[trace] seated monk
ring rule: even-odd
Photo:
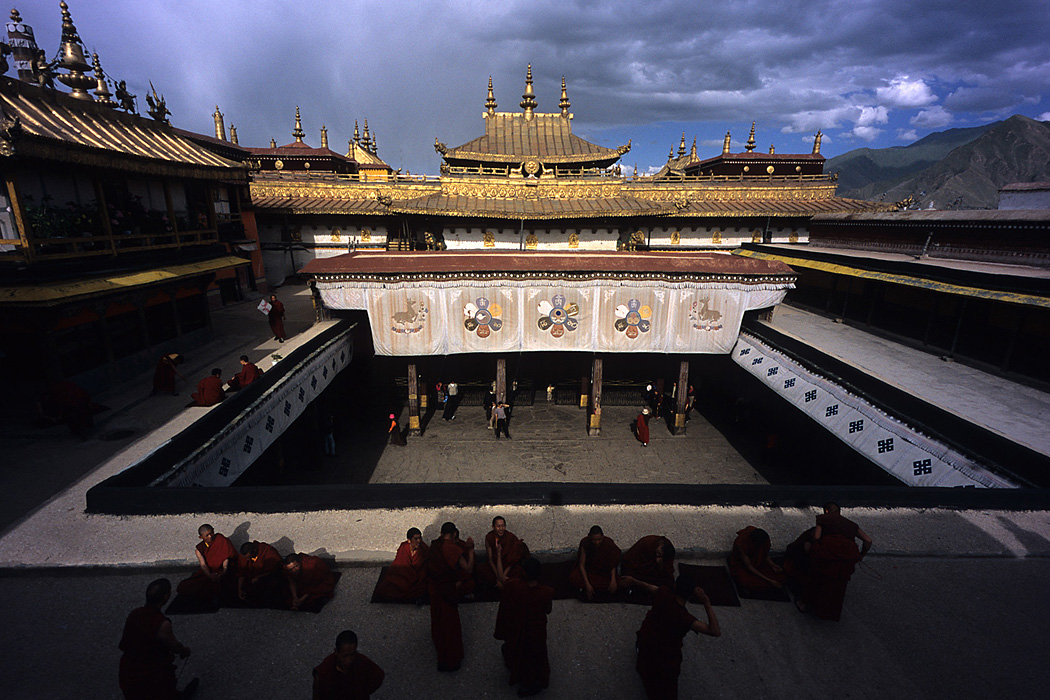
[[[744,589],[757,592],[783,587],[786,581],[786,576],[780,567],[768,557],[771,544],[769,535],[763,530],[750,525],[737,532],[729,561],[730,573],[737,585]]]
[[[290,589],[290,609],[295,610],[318,611],[322,605],[334,595],[336,580],[327,563],[322,558],[300,553],[288,554],[284,561],[286,579]]]
[[[586,600],[594,600],[596,593],[607,593],[611,595],[617,592],[619,584],[616,570],[621,560],[621,551],[611,538],[605,537],[601,527],[596,525],[590,529],[588,536],[582,539],[578,548],[578,564],[570,574],[570,582],[584,593]]]
[[[427,592],[426,563],[429,547],[423,543],[421,531],[414,527],[408,530],[405,540],[399,547],[392,565],[384,573],[375,590],[377,596],[390,601],[411,601],[421,605]]]
[[[674,586],[674,561],[676,554],[674,546],[665,536],[650,535],[643,537],[623,554],[622,573],[627,584],[632,586],[639,581],[658,586]]]
[[[203,524],[197,529],[201,542],[196,545],[195,553],[198,563],[198,569],[188,578],[179,583],[176,593],[202,601],[217,604],[224,590],[231,588],[233,580],[231,563],[238,553],[226,537],[216,532],[210,524]]]
[[[208,377],[201,380],[198,384],[196,392],[192,393],[193,406],[208,407],[216,405],[225,399],[225,395],[221,378],[222,371],[218,368],[214,368]]]
[[[241,366],[241,371],[232,377],[227,384],[232,391],[237,391],[249,385],[261,376],[262,372],[255,364],[250,362],[247,355],[242,355],[239,359]]]
[[[313,671],[313,700],[367,700],[382,684],[385,678],[385,672],[366,656],[357,652],[358,639],[356,633],[350,630],[344,630],[338,634],[335,644],[335,651],[324,659]]]
[[[474,541],[471,536],[465,541],[460,538],[460,532],[457,527],[453,533],[452,542],[460,549],[465,566],[460,568],[458,578],[459,595],[467,599],[472,599],[476,586],[475,549]]]
[[[839,506],[831,501],[824,505],[822,515],[817,516],[810,553],[809,578],[800,601],[795,601],[800,610],[812,612],[822,619],[839,620],[847,586],[856,565],[870,549],[873,541],[857,524],[841,515]],[[862,548],[858,550],[856,542],[858,538],[862,541]]]
[[[520,565],[530,554],[527,545],[507,529],[505,518],[497,516],[492,519],[492,529],[486,536],[485,540],[488,562],[478,568],[478,578],[487,584],[501,589],[508,579],[522,579],[524,575]]]
[[[176,368],[177,365],[182,363],[183,359],[181,355],[176,353],[171,353],[161,357],[158,361],[153,379],[153,385],[152,394],[164,393],[166,394],[177,395],[176,388],[176,376],[186,379]]]
[[[257,607],[266,607],[277,605],[284,597],[284,579],[281,574],[283,559],[277,550],[267,543],[252,541],[244,543],[241,547],[237,567],[237,593],[240,600],[250,606]]]

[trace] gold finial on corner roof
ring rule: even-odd
[[[356,119],[355,121],[353,137],[354,144],[360,144],[360,136],[358,122]]]
[[[10,15],[10,19],[12,23],[18,24],[22,23],[22,19],[17,9],[12,9]]]
[[[538,104],[535,98],[533,87],[533,80],[531,68],[531,62],[527,67],[526,86],[520,106],[523,108],[526,118],[531,118]]]
[[[371,151],[371,139],[367,117],[364,121],[364,125],[362,139],[362,145],[366,150]]]
[[[674,160],[674,150],[673,146],[669,149],[668,162],[670,162]]]
[[[235,145],[239,145],[236,127],[232,123],[229,128],[229,141]]]
[[[814,144],[812,153],[816,155],[820,154],[821,143],[822,137],[822,133],[818,128],[818,131],[815,135]]]
[[[271,138],[270,147],[271,148],[276,148],[277,146],[275,139]]]
[[[494,96],[492,78],[493,77],[489,76],[488,83],[488,91],[485,106],[487,114],[492,115],[496,114],[497,104]]]
[[[111,99],[112,93],[109,91],[106,78],[97,53],[92,53],[92,64],[97,86],[95,90],[96,102],[115,109],[119,105]]]
[[[694,135],[690,152],[690,157],[695,160],[697,157],[697,137]]]
[[[771,155],[775,154],[775,147],[772,143],[769,148],[769,154]]]
[[[217,139],[226,140],[224,123],[223,119],[224,115],[220,111],[218,105],[216,105],[213,115],[215,130],[215,135]]]
[[[679,157],[684,156],[686,152],[686,147],[685,134],[683,131],[681,138],[677,154]]]
[[[373,156],[374,155],[378,156],[378,149],[376,136],[376,132],[373,130],[371,137],[371,142]]]
[[[755,139],[755,122],[752,122],[749,138],[745,146],[746,152],[753,152],[755,148],[756,144]]]
[[[58,80],[71,89],[70,96],[76,99],[94,101],[87,89],[98,86],[96,80],[84,73],[90,68],[86,60],[82,43],[71,17],[67,4],[63,1],[60,5],[62,16],[62,30],[60,51],[61,57],[56,66],[69,72],[56,76]]]
[[[562,76],[561,95],[559,106],[563,117],[570,117],[569,111],[571,104],[568,98],[565,78]]]
[[[723,147],[723,154],[729,154],[731,147],[731,134],[728,130],[724,138]]]
[[[292,133],[296,143],[304,143],[303,138],[305,134],[302,128],[299,105],[296,108],[295,123],[295,127]]]
[[[322,124],[321,131],[321,148],[328,149],[329,147],[328,134],[327,130],[326,125]]]
[[[353,140],[348,140],[348,150],[346,154],[345,153],[346,157],[354,158],[354,151],[355,145]]]

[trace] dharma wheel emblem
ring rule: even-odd
[[[620,304],[615,308],[614,313],[617,318],[614,324],[615,329],[632,339],[638,337],[639,333],[648,333],[651,328],[652,309],[647,305],[642,305],[638,299],[630,299],[626,305]]]
[[[540,170],[540,166],[538,162],[534,160],[529,160],[524,163],[524,171],[527,175],[532,176],[536,176]]]
[[[536,306],[541,315],[537,322],[541,331],[550,330],[552,336],[556,338],[563,336],[566,331],[571,332],[576,330],[580,322],[575,318],[579,312],[579,306],[575,302],[566,304],[566,296],[558,294],[552,297],[551,301],[543,300]]]
[[[464,325],[468,332],[474,332],[481,338],[487,338],[493,332],[497,332],[502,328],[503,322],[501,318],[502,310],[498,303],[491,303],[486,297],[481,297],[472,302],[466,304],[463,309],[465,318]]]

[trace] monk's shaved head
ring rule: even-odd
[[[421,532],[417,527],[412,527],[407,531],[406,535],[406,539],[410,540],[414,537],[418,535],[418,536],[422,536]]]
[[[604,533],[601,527],[595,524],[589,531],[588,536],[603,535]]]
[[[675,583],[675,589],[676,595],[688,601],[693,594],[696,584],[690,576],[686,575],[680,575]]]
[[[524,575],[525,581],[538,581],[541,573],[541,564],[537,558],[531,556],[522,561],[521,565]]]
[[[349,644],[356,646],[358,643],[358,638],[355,632],[350,630],[344,630],[338,634],[335,644],[335,648],[338,649],[343,646]]]
[[[242,555],[254,557],[258,554],[258,546],[257,542],[253,541],[248,541],[241,545],[240,552]]]
[[[458,530],[454,523],[449,521],[442,524],[440,532],[442,536],[456,533]]]
[[[823,505],[823,509],[825,513],[836,514],[840,513],[840,507],[837,503],[829,501]]]
[[[202,524],[198,529],[198,534],[202,537],[207,534],[214,534],[214,528],[209,524]]]
[[[152,581],[148,586],[146,592],[146,601],[147,605],[161,605],[170,597],[171,585],[169,579],[163,578]]]

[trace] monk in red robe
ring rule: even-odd
[[[198,384],[196,392],[192,393],[193,405],[203,407],[208,407],[216,405],[225,399],[225,394],[221,377],[222,371],[218,368],[214,368],[209,376],[201,380]]]
[[[650,440],[649,426],[650,410],[645,407],[637,417],[635,422],[636,426],[636,434],[637,438],[641,443],[643,447],[647,447]]]
[[[384,573],[375,590],[376,595],[384,600],[395,601],[413,601],[421,605],[427,592],[426,565],[429,547],[423,543],[421,531],[413,527],[408,530],[405,541],[399,546],[393,563]]]
[[[59,381],[51,384],[39,401],[37,407],[39,415],[47,425],[66,424],[71,433],[82,439],[87,439],[94,425],[93,414],[106,408],[92,402],[90,394],[80,386],[70,381]]]
[[[817,517],[810,550],[810,560],[808,581],[801,600],[796,603],[800,610],[812,612],[822,619],[839,620],[848,582],[857,564],[870,549],[873,541],[857,524],[841,515],[840,508],[836,503],[828,502],[823,507],[823,514]],[[862,547],[858,550],[856,539],[862,540]]]
[[[325,602],[333,597],[337,579],[326,562],[319,557],[300,553],[288,554],[284,561],[286,580],[290,589],[290,608],[294,610],[315,611],[319,610]]]
[[[264,542],[252,541],[245,543],[241,546],[237,564],[237,592],[239,600],[250,606],[257,607],[268,607],[278,604],[284,597],[284,579],[282,575],[283,558],[275,548]]]
[[[162,356],[158,361],[153,380],[153,387],[152,394],[162,393],[176,395],[176,376],[186,379],[175,367],[183,361],[182,356],[176,353],[172,353]]]
[[[462,631],[458,607],[464,581],[463,574],[472,571],[474,562],[473,541],[470,537],[464,544],[470,548],[466,551],[458,539],[458,530],[453,522],[445,522],[441,528],[441,536],[432,542],[427,560],[427,572],[431,618],[431,632],[438,659],[437,668],[439,672],[453,672],[459,669],[464,655],[462,639]]]
[[[509,685],[520,685],[517,696],[524,697],[537,694],[549,686],[550,669],[547,648],[547,616],[552,610],[553,588],[539,584],[541,565],[537,559],[528,556],[521,564],[523,579],[508,579],[503,587],[496,622],[494,637],[503,641],[502,652],[505,664],[510,671]]]
[[[730,574],[738,586],[749,591],[761,592],[783,587],[786,581],[786,576],[782,569],[769,558],[771,544],[769,535],[763,530],[750,525],[737,532],[729,561]]]
[[[204,524],[199,527],[198,532],[201,541],[196,546],[195,553],[198,563],[198,569],[188,578],[179,583],[177,590],[179,594],[210,603],[218,603],[224,591],[232,588],[235,559],[237,552],[227,538],[216,532],[210,524]]]
[[[233,391],[237,391],[249,385],[261,376],[262,372],[255,364],[250,362],[247,355],[242,355],[239,359],[241,367],[241,371],[230,379],[228,383],[229,388]]]
[[[497,516],[492,519],[492,529],[486,536],[485,541],[488,563],[479,567],[477,576],[488,585],[502,588],[508,579],[521,579],[524,575],[520,565],[530,554],[527,545],[515,535],[507,530],[505,518]]]
[[[122,653],[119,669],[119,684],[125,700],[172,700],[192,694],[199,681],[195,677],[181,693],[177,690],[174,657],[187,658],[191,652],[190,648],[178,641],[174,635],[171,622],[161,611],[170,598],[171,584],[168,579],[159,579],[150,583],[146,591],[146,605],[132,611],[126,620],[119,646]]]
[[[616,571],[621,559],[621,551],[611,538],[605,537],[601,527],[596,525],[590,529],[588,536],[581,540],[577,552],[578,564],[570,574],[570,582],[578,589],[582,590],[586,600],[594,600],[596,593],[614,595],[617,591],[620,583]]]
[[[654,596],[654,602],[636,636],[637,661],[636,669],[641,677],[648,700],[675,700],[678,696],[678,682],[682,658],[683,637],[690,631],[714,637],[720,636],[720,626],[706,593],[686,576],[679,576],[674,589],[669,587],[644,585]],[[686,603],[694,595],[704,606],[707,619],[706,623],[695,618],[686,608]]]
[[[313,700],[367,700],[383,683],[386,674],[381,668],[367,657],[357,651],[358,639],[356,633],[345,629],[336,637],[335,652],[326,657],[313,671]]]
[[[658,586],[664,585],[672,586],[674,582],[674,562],[676,554],[674,546],[666,537],[658,535],[643,536],[623,554],[622,565],[623,582],[625,586],[632,587],[639,581]]]
[[[275,295],[271,293],[270,300],[271,307],[267,315],[270,328],[275,340],[283,343],[287,336],[286,335],[284,326],[285,310],[283,303],[279,301]]]

